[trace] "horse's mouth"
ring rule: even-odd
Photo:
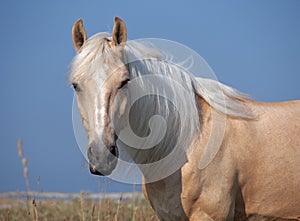
[[[104,174],[98,171],[95,167],[90,164],[89,169],[90,167],[90,172],[95,175],[102,176],[106,176]]]
[[[115,168],[117,163],[115,162],[112,164],[108,166],[110,167],[102,168],[98,168],[94,166],[91,164],[90,163],[89,167],[91,174],[101,176],[108,176],[112,173]]]

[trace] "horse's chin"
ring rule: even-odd
[[[90,164],[90,166],[89,166],[91,174],[101,176],[108,176],[112,173],[116,166],[117,165],[113,165],[110,167],[102,168],[100,167],[96,167]]]
[[[94,167],[90,165],[90,170],[91,174],[101,176],[106,176],[104,174],[100,172]]]

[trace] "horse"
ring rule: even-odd
[[[143,183],[142,188],[145,196],[160,220],[300,220],[300,100],[271,103],[256,101],[230,87],[211,79],[199,78],[186,74],[187,70],[181,68],[175,63],[165,62],[155,50],[140,44],[131,44],[127,39],[127,31],[125,22],[115,16],[112,34],[100,33],[88,38],[81,18],[73,24],[72,38],[77,54],[71,63],[70,82],[76,92],[78,108],[88,139],[87,153],[91,173],[100,176],[107,176],[114,171],[120,159],[120,148],[124,148],[126,152],[139,167],[143,175]],[[141,93],[144,94],[133,101],[133,97]]]

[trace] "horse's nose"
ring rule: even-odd
[[[117,163],[118,159],[117,160],[119,154],[117,146],[113,143],[110,145],[106,145],[103,143],[94,142],[90,142],[87,150],[87,154],[89,161],[89,168],[91,173],[96,175],[105,176],[110,175],[115,168]]]
[[[96,157],[92,149],[92,145],[91,144],[88,148],[87,154],[90,162],[89,165],[90,172],[95,175],[104,176],[103,174],[96,169],[94,165],[96,165],[98,160],[98,159],[97,155]]]

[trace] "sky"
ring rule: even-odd
[[[90,192],[123,192],[132,191],[135,187],[90,175],[87,164],[76,143],[72,127],[72,102],[74,93],[67,82],[70,64],[76,53],[73,46],[71,36],[72,25],[78,18],[82,18],[89,37],[98,32],[111,32],[114,16],[118,16],[126,22],[129,39],[150,38],[161,38],[176,41],[193,49],[207,61],[220,81],[250,95],[253,99],[261,101],[279,101],[300,99],[300,1],[296,0],[209,1],[211,0],[159,1],[155,0],[149,1],[134,0],[130,1],[99,1],[57,0],[47,1],[27,0],[29,1],[2,0],[0,11],[0,40],[1,44],[0,63],[0,97],[1,101],[0,112],[0,192],[26,190],[21,161],[17,153],[17,142],[20,137],[23,141],[24,154],[28,161],[30,189],[38,191],[73,192],[85,191]]]

